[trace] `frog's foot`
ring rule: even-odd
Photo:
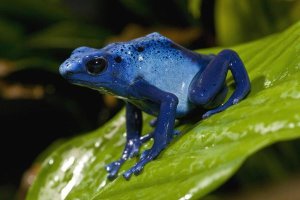
[[[107,165],[106,166],[105,168],[108,173],[108,174],[107,178],[111,180],[115,179],[117,176],[119,170],[122,165],[125,161],[125,160],[121,158],[121,159],[118,160],[111,163]]]
[[[139,152],[139,149],[141,145],[141,142],[138,140],[132,139],[134,140],[129,140],[126,145],[121,158],[120,159],[109,164],[105,167],[105,168],[108,173],[108,177],[109,179],[113,179],[117,177],[118,172],[123,163],[130,158],[137,156],[138,156]]]
[[[145,165],[157,157],[162,150],[163,150],[166,145],[158,147],[153,146],[151,149],[147,150],[146,150],[142,153],[140,161],[137,163],[131,168],[123,174],[123,177],[127,180],[129,180],[132,174],[137,175],[139,175],[143,169]]]
[[[204,119],[205,119],[213,115],[222,111],[224,109],[213,109],[215,110],[210,110],[203,114],[202,117]]]
[[[208,111],[202,115],[203,120],[204,119],[209,117],[217,113],[221,112],[226,109],[226,106],[222,105],[214,109]],[[237,104],[240,100],[239,99],[235,99],[233,102],[233,104]]]
[[[174,130],[172,135],[173,137],[173,138],[178,136],[178,134],[179,136],[181,132],[178,130]]]

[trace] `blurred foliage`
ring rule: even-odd
[[[183,24],[188,25],[199,25],[199,21],[196,21],[189,13],[187,6],[186,0],[167,0],[163,1],[159,0],[121,0],[124,6],[129,9],[140,17],[141,17],[153,26],[154,25],[164,25],[171,26],[169,25],[182,26]]]
[[[251,40],[268,35],[269,34],[281,31],[300,19],[300,1],[296,0],[243,0],[216,0],[215,17],[215,21],[217,40],[218,44],[223,45],[231,45]]]
[[[188,0],[188,8],[189,10],[195,18],[200,18],[201,14],[200,10],[201,6],[202,0]]]
[[[85,199],[198,199],[204,196],[225,182],[229,177],[233,175],[245,160],[259,150],[276,142],[300,138],[299,112],[300,86],[300,69],[299,45],[300,21],[283,33],[250,43],[234,47],[232,48],[238,52],[245,64],[251,80],[252,90],[248,97],[238,104],[209,118],[194,124],[191,119],[176,127],[184,134],[173,142],[169,146],[158,158],[147,165],[142,174],[127,181],[122,176],[113,181],[107,180],[107,174],[104,168],[105,164],[117,159],[122,151],[124,143],[125,120],[123,111],[103,127],[88,134],[77,137],[67,142],[52,152],[44,162],[35,182],[26,199],[49,199],[53,198],[72,199],[78,198]],[[282,172],[280,165],[276,165],[276,160],[269,156],[265,164],[269,164],[268,172],[280,178]],[[121,174],[135,163],[137,159],[130,159],[121,169]],[[198,51],[202,53],[218,53],[222,48],[216,48]],[[226,81],[233,91],[233,79],[230,75]],[[145,114],[144,124],[148,124],[151,118]],[[144,126],[144,132],[151,132],[149,126]],[[297,159],[292,154],[290,154],[290,159]],[[147,148],[152,145],[148,143]]]
[[[214,16],[215,20],[216,38],[217,44],[224,46],[232,45],[262,37],[283,30],[300,19],[300,1],[296,0],[220,0],[215,0]],[[196,17],[201,18],[201,4],[206,1],[197,0],[188,0],[188,8],[195,18]]]
[[[60,20],[65,20],[68,18],[72,18],[67,13],[67,12],[59,1],[49,1],[27,0],[29,1],[15,0],[12,1],[8,0],[2,0],[0,6],[0,20],[1,26],[0,42],[6,45],[0,47],[0,53],[1,57],[14,58],[14,59],[26,56],[30,52],[30,48],[26,47],[26,37],[30,35],[33,31],[41,29],[46,26],[56,22]]]
[[[136,13],[140,16],[145,17],[149,16],[149,17],[154,15],[151,15],[152,11],[151,9],[152,5],[151,0],[121,0],[121,1],[125,7],[126,7],[132,11]]]
[[[28,42],[29,46],[33,48],[44,49],[73,49],[84,44],[87,46],[94,46],[100,48],[103,44],[104,39],[110,35],[109,31],[100,28],[96,28],[95,26],[85,24],[81,24],[77,22],[68,21],[64,21],[55,24],[35,34],[30,38]]]

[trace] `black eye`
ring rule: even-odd
[[[116,62],[119,63],[123,60],[122,59],[120,56],[117,56],[115,59]]]
[[[144,47],[143,46],[139,46],[137,49],[138,52],[140,52],[144,51]]]
[[[107,66],[107,62],[106,59],[102,58],[96,58],[91,60],[86,63],[86,69],[89,74],[96,75],[100,73],[105,70]]]

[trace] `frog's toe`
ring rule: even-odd
[[[123,177],[127,180],[129,180],[131,176],[133,173],[133,169],[132,168],[128,170],[123,174]]]
[[[218,110],[216,109],[214,110],[212,110],[208,111],[202,115],[202,119],[205,119],[221,111]]]
[[[156,151],[152,149],[148,149],[150,150],[146,150],[142,153],[140,161],[137,163],[131,168],[124,173],[123,176],[126,180],[129,180],[132,174],[137,175],[139,175],[142,171],[145,165],[151,161],[156,157],[157,157],[160,151]]]
[[[202,119],[204,119],[208,118],[211,114],[208,112],[210,111],[207,112],[202,115]]]
[[[173,135],[175,137],[179,135],[180,135],[180,131],[178,130],[174,130]]]
[[[137,165],[135,168],[134,172],[134,176],[135,174],[136,176],[140,174],[142,171],[144,167],[144,165]]]
[[[129,180],[132,175],[133,174],[137,176],[138,175],[141,173],[146,163],[147,163],[150,161],[142,160],[139,162],[134,166],[128,170],[123,174],[123,177],[127,180]]]
[[[111,172],[113,173],[109,173],[107,176],[108,179],[111,180],[115,180],[113,179],[117,178],[117,172]]]
[[[118,161],[113,162],[107,165],[106,166],[105,168],[108,173],[109,173],[108,176],[109,179],[113,179],[116,178],[118,172],[123,162],[122,160],[118,160]]]
[[[150,126],[152,127],[156,127],[157,121],[157,119],[152,119],[149,123]]]
[[[119,162],[118,161],[114,161],[116,162],[113,162],[105,166],[105,168],[107,172],[111,172],[118,166]]]

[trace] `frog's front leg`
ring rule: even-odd
[[[203,118],[206,118],[214,114],[222,111],[234,104],[238,103],[241,100],[249,93],[250,89],[250,83],[248,75],[246,70],[242,62],[237,53],[232,50],[223,50],[208,64],[204,71],[197,74],[194,78],[192,82],[189,87],[189,100],[193,103],[197,105],[201,105],[204,107],[210,107],[213,105],[219,104],[220,106],[210,110],[203,115]],[[226,97],[227,89],[225,82],[226,76],[229,69],[232,74],[235,81],[236,86],[235,90],[228,100],[223,104],[222,103]]]
[[[135,88],[141,96],[143,98],[145,98],[158,104],[160,108],[158,117],[156,127],[153,133],[153,137],[154,141],[153,146],[149,149],[143,152],[141,157],[139,161],[130,169],[122,175],[128,180],[132,174],[138,175],[146,164],[157,157],[159,154],[167,145],[170,142],[173,135],[175,120],[176,110],[178,102],[178,98],[174,95],[170,93],[165,92],[151,85],[150,85],[143,81],[139,81],[135,83]]]
[[[142,122],[142,115],[141,110],[136,107],[130,103],[127,103],[126,106],[126,142],[124,150],[122,155],[120,159],[107,165],[106,169],[109,174],[107,178],[112,179],[116,177],[119,170],[123,163],[128,159],[138,155],[140,146],[141,146],[142,142],[140,139],[141,134]]]

